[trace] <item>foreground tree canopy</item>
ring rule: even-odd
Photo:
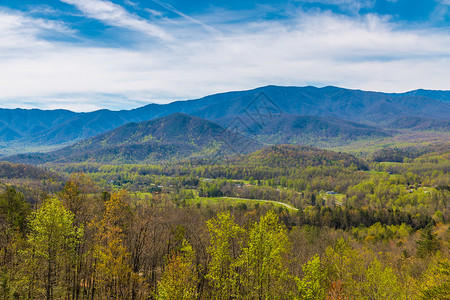
[[[265,161],[258,152],[247,161],[210,164],[125,165],[115,166],[90,164],[52,165],[40,175],[38,169],[9,165],[0,185],[0,298],[5,299],[450,299],[450,259],[449,161],[447,152],[431,153],[401,163],[365,162],[358,166],[355,161],[345,162],[347,155],[319,158],[327,163],[295,163],[299,158],[290,152],[277,150]],[[306,152],[305,159],[315,159]]]

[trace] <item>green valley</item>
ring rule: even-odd
[[[450,263],[450,149],[447,112],[448,102],[423,99],[436,117],[383,116],[381,107],[389,106],[394,112],[411,101],[408,113],[418,114],[417,98],[328,88],[307,88],[301,89],[265,87],[259,103],[256,110],[247,104],[256,99],[254,91],[217,95],[191,102],[194,115],[183,113],[186,103],[169,104],[181,111],[170,114],[157,105],[142,109],[156,118],[122,124],[116,128],[82,139],[78,134],[64,147],[38,153],[18,153],[1,158],[0,171],[0,297],[7,299],[385,299],[448,299]],[[333,107],[340,117],[327,113],[327,107]],[[77,116],[61,111],[61,119]],[[130,116],[139,119],[135,110]]]

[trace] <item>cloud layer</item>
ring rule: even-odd
[[[148,21],[130,13],[120,6],[109,1],[97,0],[61,0],[62,2],[73,5],[83,13],[86,17],[96,19],[110,26],[120,27],[141,32],[150,36],[154,36],[164,40],[171,40],[171,36],[161,28],[149,22]]]
[[[222,10],[209,14],[190,16],[174,8],[161,14],[156,10],[147,18],[110,1],[90,0],[61,0],[79,10],[84,18],[93,19],[109,27],[129,31],[136,35],[132,41],[122,47],[98,45],[95,40],[88,40],[65,21],[36,18],[26,12],[9,9],[0,9],[0,80],[2,86],[0,97],[2,107],[66,108],[83,111],[105,108],[117,109],[134,107],[152,102],[165,103],[175,100],[195,98],[218,92],[251,88],[268,84],[291,85],[332,85],[378,91],[397,92],[420,88],[435,89],[450,89],[450,36],[447,29],[410,27],[392,22],[389,17],[373,14],[346,16],[327,10],[306,10],[299,8],[290,10],[288,18],[272,19],[256,18],[240,21],[234,19],[245,19],[245,13]],[[351,5],[356,1],[340,0],[341,5]],[[169,12],[176,13],[177,17],[168,17]]]

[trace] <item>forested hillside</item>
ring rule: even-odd
[[[238,0],[0,0],[0,300],[450,300],[450,0]]]
[[[10,111],[2,111],[6,120],[0,125],[5,149],[17,141],[26,145],[36,142],[42,150],[79,140],[60,149],[2,157],[0,171],[0,299],[248,299],[447,299],[450,292],[450,150],[448,126],[449,103],[421,96],[391,95],[333,88],[282,88],[270,86],[250,91],[220,94],[193,101],[156,105],[121,112],[101,111],[79,115],[71,112],[19,111],[19,118]],[[33,114],[44,120],[34,128]]]
[[[149,121],[137,123],[129,123],[109,132],[87,139],[53,152],[45,153],[23,154],[5,158],[7,161],[40,164],[50,162],[56,163],[73,162],[133,163],[162,162],[185,159],[191,157],[210,157],[218,154],[225,155],[245,154],[262,147],[261,143],[239,134],[228,130],[210,121],[180,113],[176,113],[169,116]]]
[[[344,153],[339,153],[306,146],[286,145],[278,145],[264,148],[245,156],[242,156],[233,161],[234,164],[253,167],[257,166],[271,168],[294,168],[303,169],[309,167],[323,167],[336,166],[344,168],[353,167],[359,169],[367,169],[367,165],[362,161],[351,155]]]
[[[395,129],[405,129],[419,131],[437,131],[450,132],[450,119],[442,120],[433,119],[427,118],[417,117],[413,117],[401,117],[394,120],[394,121],[387,125],[388,128]]]
[[[434,130],[434,123],[447,122],[446,129],[450,118],[450,105],[447,98],[449,92],[441,91],[415,91],[403,94],[393,94],[370,92],[332,87],[317,88],[313,87],[289,87],[267,86],[251,90],[216,94],[195,100],[178,101],[163,105],[151,104],[135,109],[118,111],[102,110],[86,113],[76,113],[65,110],[46,111],[42,110],[0,109],[0,155],[53,150],[114,129],[131,122],[141,122],[159,118],[176,113],[185,113],[219,123],[223,127],[228,127],[235,118],[244,119],[250,117],[252,121],[241,129],[247,129],[255,125],[255,121],[263,114],[283,117],[259,129],[261,143],[299,143],[322,146],[341,145],[353,140],[386,137],[386,132],[357,123],[385,128],[389,126],[393,119],[400,117],[417,117],[433,119],[431,126],[425,125],[416,126],[411,129]],[[389,129],[408,128],[395,125]],[[311,133],[314,128],[318,129],[317,136]],[[437,125],[437,130],[442,130],[442,125]]]
[[[310,116],[288,115],[287,114],[273,118],[263,126],[249,122],[251,125],[243,132],[255,136],[259,141],[271,144],[295,144],[328,147],[365,140],[369,140],[380,139],[392,136],[393,133],[376,127],[332,117],[320,117]],[[224,120],[218,120],[225,124]]]
[[[448,145],[418,150],[399,149],[393,152],[402,162],[390,162],[392,153],[381,154],[375,159],[362,160],[351,155],[302,146],[281,145],[267,147],[252,153],[231,159],[225,156],[210,160],[195,159],[155,164],[124,164],[72,163],[46,164],[45,168],[5,163],[1,165],[0,190],[0,296],[5,299],[230,299],[446,299],[450,292],[449,230],[450,162]]]

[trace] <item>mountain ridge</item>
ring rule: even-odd
[[[217,154],[226,155],[231,155],[233,151],[243,154],[261,148],[263,144],[235,133],[230,132],[215,123],[193,116],[182,113],[175,113],[171,115],[148,121],[128,123],[108,132],[86,139],[58,150],[47,153],[41,153],[21,154],[4,158],[4,160],[17,163],[27,163],[40,164],[49,162],[56,163],[93,161],[104,163],[135,163],[152,162],[187,158],[193,156],[205,157]],[[230,136],[234,136],[234,141],[226,138]]]
[[[10,110],[6,109],[0,109],[0,153],[6,154],[25,152],[38,148],[58,148],[111,130],[130,122],[141,122],[169,115],[178,112],[185,113],[219,123],[221,119],[240,117],[254,114],[260,103],[278,110],[280,114],[308,115],[318,117],[330,117],[372,125],[389,125],[393,118],[410,116],[437,119],[450,119],[450,103],[419,95],[412,95],[392,94],[345,89],[331,86],[320,88],[310,86],[304,87],[282,87],[270,85],[249,90],[228,92],[211,95],[199,99],[178,101],[167,104],[149,104],[135,109],[115,111],[107,110],[101,110],[85,113],[77,113],[66,110],[58,110],[50,111],[34,109],[29,110],[19,109]],[[437,91],[442,94],[447,91]]]

